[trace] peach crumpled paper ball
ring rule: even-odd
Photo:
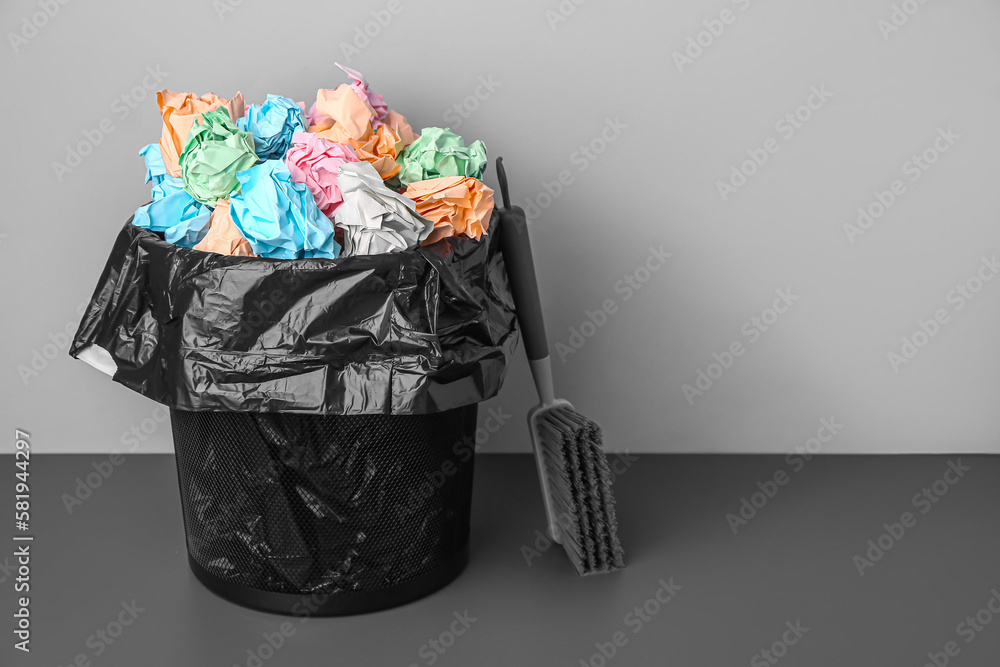
[[[351,146],[359,159],[371,163],[384,181],[398,174],[401,168],[396,160],[407,146],[419,138],[403,115],[387,108],[379,95],[371,93],[360,74],[353,70],[340,66],[355,80],[353,85],[343,84],[335,89],[320,89],[317,93],[317,99],[309,114],[311,124],[308,131],[330,141]]]
[[[357,137],[351,135],[347,128],[339,121],[327,120],[309,128],[309,132],[329,141],[350,146],[360,160],[370,162],[384,181],[400,172],[401,167],[395,160],[403,152],[405,145],[400,135],[393,125],[384,122],[374,131],[370,122]]]
[[[219,200],[211,215],[209,223],[210,227],[208,232],[201,242],[193,247],[197,250],[235,256],[255,256],[250,244],[242,235],[230,216],[230,203],[228,199]]]
[[[408,185],[403,195],[415,201],[418,214],[434,222],[434,229],[421,245],[429,245],[443,238],[459,235],[465,235],[478,241],[488,229],[489,219],[494,207],[494,192],[481,181],[475,178],[458,176],[448,176],[413,182]]]

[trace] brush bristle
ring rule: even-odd
[[[551,498],[563,536],[563,546],[580,575],[586,575],[616,571],[624,568],[624,555],[618,537],[610,468],[603,448],[601,428],[567,406],[556,406],[539,415],[538,434],[545,461]]]

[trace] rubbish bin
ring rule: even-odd
[[[117,382],[170,408],[190,567],[207,588],[235,602],[275,612],[322,615],[361,613],[402,604],[435,591],[459,575],[467,560],[477,405],[498,393],[517,340],[516,318],[495,228],[479,242],[454,238],[399,253],[331,259],[278,260],[207,253],[166,243],[161,234],[127,224],[120,233],[69,352],[107,372]]]
[[[276,612],[327,615],[359,613],[395,606],[432,593],[457,577],[467,562],[477,407],[472,405],[438,413],[421,415],[316,415],[170,411],[190,566],[201,582],[217,593],[241,604]]]

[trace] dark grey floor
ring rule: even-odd
[[[61,500],[101,457],[50,455],[33,459],[32,654],[13,651],[13,577],[0,568],[2,665],[160,666],[409,665],[679,665],[921,666],[947,663],[961,667],[993,667],[1000,664],[1000,613],[1000,590],[1000,457],[828,457],[811,460],[802,469],[771,456],[642,456],[617,481],[621,530],[630,565],[624,573],[580,580],[557,546],[527,563],[521,548],[534,542],[543,517],[532,460],[526,456],[481,456],[477,462],[472,564],[454,584],[431,597],[399,609],[352,618],[293,620],[237,607],[208,593],[187,569],[173,460],[170,456],[131,456],[70,515]],[[787,483],[734,535],[726,516],[780,470]],[[900,538],[882,537],[889,550],[860,575],[855,560],[907,511],[914,516]],[[2,504],[12,503],[13,459],[0,456]],[[937,485],[937,503],[914,496],[933,486],[958,459],[965,472]],[[5,509],[4,543],[11,545],[10,511]],[[606,661],[595,644],[601,644],[615,656]],[[0,567],[13,547],[0,551]],[[267,634],[278,649],[266,647]]]

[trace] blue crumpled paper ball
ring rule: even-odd
[[[212,209],[195,200],[184,188],[180,178],[164,174],[151,190],[152,202],[136,210],[132,224],[156,232],[162,232],[166,241],[179,246],[191,248],[202,240],[207,233]]]
[[[152,183],[154,187],[160,184],[167,176],[167,171],[162,156],[161,148],[158,143],[151,143],[139,150],[139,154],[144,160],[146,168],[145,183]]]
[[[278,95],[268,94],[264,105],[249,105],[245,116],[237,120],[238,128],[250,133],[254,140],[256,154],[261,160],[282,159],[291,145],[293,135],[297,132],[305,132],[307,128],[306,118],[301,109],[293,100]]]
[[[247,170],[238,172],[237,177],[241,184],[240,193],[230,196],[230,216],[258,256],[279,259],[336,258],[342,248],[334,239],[335,230],[330,220],[320,210],[306,184],[293,182],[289,171],[283,161],[275,159],[266,161]]]
[[[138,154],[144,158],[146,169],[146,183],[152,183],[151,194],[152,202],[136,210],[133,219],[133,225],[154,231],[163,233],[167,242],[184,247],[192,247],[201,241],[207,233],[212,209],[197,202],[184,190],[182,179],[167,174],[159,144],[154,143],[144,147]]]

